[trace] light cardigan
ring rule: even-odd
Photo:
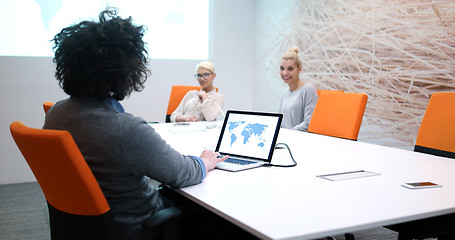
[[[224,102],[224,98],[223,94],[216,92],[215,87],[213,90],[207,93],[208,99],[202,102],[198,96],[199,91],[196,90],[192,90],[186,93],[176,110],[171,114],[170,118],[171,122],[175,122],[177,116],[194,116],[201,121],[214,121],[220,112],[223,106]]]
[[[159,182],[177,188],[193,185],[201,182],[205,175],[206,169],[200,158],[185,156],[179,153],[166,143],[144,119],[123,112],[123,107],[115,100],[102,100],[85,97],[71,97],[57,103],[47,112],[43,128],[48,129],[66,130],[70,132],[98,182],[110,206],[120,239],[137,239],[141,233],[142,229],[141,224],[156,211],[163,208],[163,203],[158,192],[150,183],[150,178],[154,179]]]
[[[288,88],[283,94],[280,103],[279,112],[283,113],[282,127],[285,128],[303,131],[307,132],[312,115],[318,99],[316,88],[311,84],[307,83],[296,90],[291,92]]]

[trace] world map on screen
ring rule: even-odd
[[[35,0],[36,2],[40,7],[42,21],[45,27],[49,32],[50,30],[49,25],[51,20],[55,17],[58,11],[62,8],[63,4],[63,0],[57,0],[50,2],[47,0]]]
[[[267,125],[256,123],[248,123],[245,121],[236,121],[234,122],[229,122],[228,129],[230,134],[231,140],[230,145],[239,144],[253,144],[263,149],[266,145],[266,139],[264,139],[263,134],[268,127]]]

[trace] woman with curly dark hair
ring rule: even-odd
[[[87,21],[65,28],[53,38],[54,43],[56,70],[55,75],[64,91],[70,96],[86,96],[104,99],[111,99],[122,100],[132,92],[142,90],[149,72],[147,68],[147,51],[142,38],[144,34],[144,26],[133,26],[131,17],[127,19],[122,19],[116,16],[117,11],[105,11],[100,14],[100,23]]]
[[[144,119],[126,113],[118,100],[122,100],[134,91],[141,91],[149,73],[147,66],[147,50],[143,41],[144,27],[132,25],[132,18],[123,19],[117,16],[116,9],[103,11],[99,17],[99,22],[84,21],[64,29],[53,38],[54,44],[56,71],[55,75],[61,87],[70,97],[58,102],[47,112],[44,127],[48,129],[66,130],[70,132],[99,183],[109,203],[120,239],[138,239],[142,233],[141,224],[156,211],[166,207],[166,203],[155,188],[150,183],[150,179],[177,188],[200,183],[209,171],[226,158],[217,158],[219,154],[211,151],[205,151],[198,157],[182,155],[167,144]]]

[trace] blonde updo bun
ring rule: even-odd
[[[298,54],[299,50],[297,47],[292,47],[287,51],[289,52],[293,52],[297,54]]]
[[[292,47],[284,54],[283,55],[281,59],[284,60],[294,60],[295,63],[297,67],[303,66],[302,65],[302,61],[298,53],[299,53],[299,49],[296,47]]]

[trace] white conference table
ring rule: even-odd
[[[298,165],[290,168],[263,167],[237,172],[229,172],[216,169],[210,172],[201,184],[180,189],[179,193],[262,239],[311,239],[357,231],[455,212],[455,160],[394,148],[284,129],[280,129],[278,141],[288,144]],[[152,124],[158,133],[174,148],[183,154],[199,156],[203,149],[215,149],[222,122],[218,123],[216,128],[207,129],[206,124],[213,128],[213,124],[202,122],[184,126],[176,126],[172,124]],[[381,174],[376,176],[335,181],[325,180],[316,175],[365,170]],[[402,182],[430,181],[443,185],[442,188],[412,190],[401,187]],[[286,150],[276,150],[272,163],[286,163],[289,158]]]

